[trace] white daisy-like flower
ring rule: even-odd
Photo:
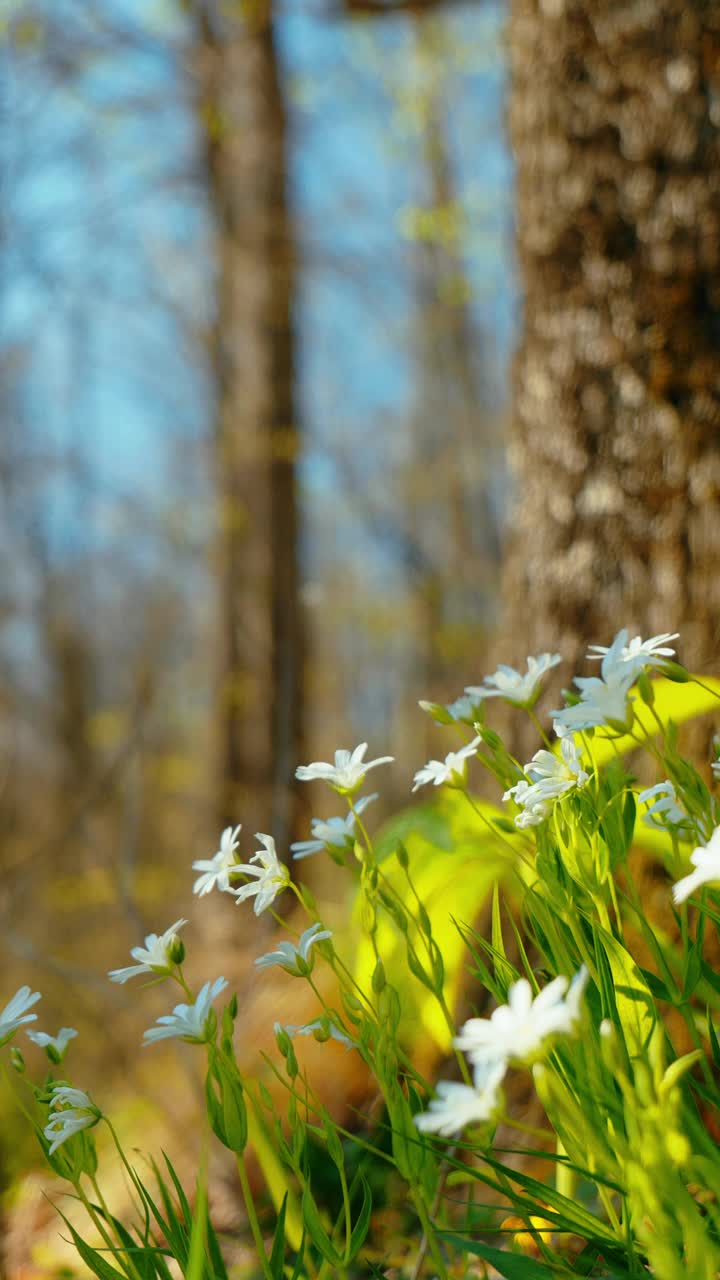
[[[448,753],[444,761],[432,760],[415,773],[412,791],[414,792],[424,785],[431,783],[436,786],[449,782],[455,785],[463,786],[466,776],[466,760],[476,754],[477,745],[482,741],[481,735],[477,735],[471,742],[458,751]]]
[[[59,1146],[77,1133],[86,1128],[94,1126],[102,1117],[102,1113],[98,1107],[94,1105],[88,1095],[82,1090],[62,1085],[53,1087],[50,1109],[56,1113],[50,1118],[43,1131],[43,1135],[50,1144],[49,1155],[53,1155]]]
[[[524,769],[531,781],[522,780],[506,791],[503,797],[505,801],[511,798],[530,814],[519,814],[515,824],[521,828],[538,824],[548,815],[548,803],[574,788],[584,786],[589,776],[582,768],[580,762],[581,748],[576,747],[572,734],[568,732],[560,732],[560,757],[547,750],[539,750]]]
[[[541,824],[550,815],[551,805],[545,800],[539,799],[534,786],[523,778],[507,790],[502,797],[504,801],[513,800],[521,808],[521,812],[515,816],[515,825],[520,829],[524,829]]]
[[[63,1059],[70,1041],[78,1035],[77,1029],[61,1028],[56,1036],[34,1030],[25,1032],[29,1039],[38,1046],[44,1048],[53,1062],[60,1063]]]
[[[467,686],[464,693],[477,700],[490,697],[501,697],[514,705],[522,707],[530,707],[536,702],[540,692],[540,684],[544,675],[561,662],[561,654],[543,653],[537,657],[529,656],[527,660],[527,671],[522,673],[504,664],[499,665],[494,674],[485,677],[482,686]]]
[[[377,798],[377,793],[370,796],[360,798],[354,805],[354,811],[343,817],[332,817],[326,820],[313,818],[311,822],[311,840],[296,842],[290,846],[294,860],[300,860],[317,852],[321,852],[328,848],[342,850],[353,846],[355,839],[356,815],[361,815],[365,808]]]
[[[494,1118],[503,1108],[503,1098],[501,1086],[506,1070],[505,1062],[494,1062],[481,1065],[474,1073],[474,1087],[457,1082],[439,1081],[436,1087],[437,1097],[430,1101],[428,1111],[413,1116],[416,1127],[422,1132],[432,1132],[447,1137],[452,1136],[471,1124],[485,1123]]]
[[[446,724],[452,722],[457,722],[473,723],[477,716],[477,709],[483,697],[488,695],[489,690],[480,690],[481,696],[473,697],[467,692],[461,695],[449,704],[438,704],[425,700],[420,700],[418,704],[422,710],[431,715],[436,722]]]
[[[252,883],[232,889],[237,904],[255,896],[254,911],[256,915],[261,914],[287,886],[290,878],[288,869],[278,859],[274,840],[271,836],[261,833],[255,833],[255,839],[261,842],[263,848],[256,851],[248,864],[237,864],[235,871],[254,878]]]
[[[557,977],[534,998],[528,980],[522,977],[508,989],[508,1003],[495,1009],[489,1018],[472,1018],[465,1023],[452,1044],[466,1053],[474,1066],[500,1061],[527,1064],[543,1052],[548,1038],[557,1034],[570,1034],[576,1029],[581,1009],[580,1002],[589,976],[584,965],[575,976],[568,991],[568,979],[563,976]]]
[[[690,861],[694,868],[688,875],[677,882],[673,887],[672,893],[675,904],[679,904],[685,901],[695,890],[706,884],[714,884],[720,882],[720,826],[713,831],[706,846],[700,846],[694,849],[690,856]]]
[[[590,645],[587,658],[597,660],[604,660],[608,654],[613,653],[612,664],[619,674],[626,674],[629,667],[635,675],[643,669],[663,664],[663,659],[675,657],[675,649],[667,647],[669,641],[679,638],[679,633],[663,633],[643,641],[639,635],[628,641],[627,628],[618,633],[610,647]]]
[[[580,691],[581,701],[577,704],[551,712],[561,729],[578,731],[611,723],[626,724],[628,716],[629,691],[635,682],[639,668],[623,659],[622,655],[626,646],[627,630],[621,630],[601,657],[601,677],[575,677],[574,682]]]
[[[158,1025],[146,1030],[143,1037],[146,1045],[163,1039],[176,1037],[192,1043],[205,1043],[209,1037],[208,1019],[213,1002],[229,983],[221,976],[211,983],[207,981],[201,989],[192,1005],[180,1004],[174,1007],[172,1014],[160,1016],[157,1020]]]
[[[201,896],[210,892],[215,888],[226,893],[230,888],[230,875],[237,867],[235,854],[238,846],[238,839],[242,824],[238,824],[234,829],[230,827],[225,828],[220,839],[220,846],[213,858],[196,860],[192,864],[193,869],[204,873],[197,878],[193,887],[193,892]]]
[[[340,1030],[326,1017],[320,1017],[304,1025],[296,1025],[275,1023],[274,1028],[276,1036],[279,1032],[284,1032],[292,1039],[299,1035],[306,1036],[312,1036],[321,1041],[329,1039],[333,1039],[340,1043],[347,1049],[356,1048],[356,1043]]]
[[[642,791],[638,796],[638,803],[647,803],[653,801],[644,816],[645,822],[653,826],[676,826],[687,825],[689,821],[689,816],[678,801],[674,786],[670,779],[658,783]]]
[[[289,941],[280,942],[275,950],[256,959],[254,963],[257,968],[280,967],[293,976],[306,976],[312,971],[314,960],[311,950],[315,943],[332,937],[331,931],[324,929],[319,921],[303,932],[297,945]]]
[[[40,993],[31,991],[30,986],[24,985],[19,989],[0,1013],[0,1045],[4,1044],[20,1026],[37,1019],[37,1014],[27,1012],[41,997]]]
[[[323,780],[329,783],[334,789],[342,794],[353,793],[361,786],[366,774],[369,770],[394,761],[394,757],[382,757],[366,763],[363,760],[369,744],[363,742],[351,752],[344,749],[335,750],[335,765],[324,762],[314,762],[306,766],[298,766],[295,773],[297,779],[303,781]]]
[[[131,978],[140,974],[151,973],[158,975],[166,975],[171,973],[176,964],[172,952],[177,950],[177,935],[180,929],[189,922],[182,918],[173,923],[161,936],[153,933],[145,937],[145,946],[132,948],[130,954],[139,963],[111,971],[108,975],[111,981],[123,984]]]

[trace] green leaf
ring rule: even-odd
[[[206,1230],[208,1218],[207,1207],[207,1178],[203,1160],[197,1181],[196,1196],[196,1205],[191,1232],[187,1266],[184,1272],[184,1280],[203,1280],[205,1269],[206,1254],[205,1250]]]
[[[557,1273],[534,1259],[504,1251],[473,1241],[466,1240],[448,1232],[440,1231],[437,1235],[462,1252],[470,1253],[481,1258],[492,1266],[506,1280],[556,1280]]]
[[[625,948],[611,934],[596,925],[596,932],[606,955],[612,976],[614,991],[614,1001],[622,1027],[626,1044],[631,1055],[640,1055],[644,1053],[656,1022],[656,1013],[653,998],[640,969]]]
[[[287,1203],[287,1192],[286,1192],[278,1215],[269,1262],[269,1267],[274,1280],[283,1280],[284,1274],[285,1234],[285,1219]]]
[[[86,1243],[73,1227],[67,1218],[61,1214],[65,1223],[72,1235],[73,1242],[82,1260],[100,1280],[127,1280],[128,1272],[119,1271],[108,1263],[98,1251]]]
[[[303,1193],[302,1208],[303,1220],[307,1229],[308,1235],[322,1257],[339,1271],[343,1265],[343,1259],[333,1245],[323,1225],[312,1195],[309,1182],[306,1182]]]
[[[707,1019],[708,1033],[714,1065],[720,1070],[720,1045],[711,1018],[711,1012],[709,1008],[707,1010]]]
[[[366,1179],[361,1176],[361,1181],[363,1196],[363,1201],[359,1215],[352,1229],[347,1255],[346,1262],[351,1262],[357,1255],[365,1240],[369,1227],[373,1204],[371,1191]]]

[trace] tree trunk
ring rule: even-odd
[[[693,0],[512,0],[509,34],[511,73],[510,129],[517,165],[519,255],[524,296],[524,331],[516,362],[512,443],[517,498],[505,574],[507,660],[556,647],[577,665],[588,642],[606,643],[623,624],[644,634],[680,630],[679,656],[694,670],[717,661],[720,602],[720,16],[717,4]]]
[[[219,4],[203,22],[203,112],[207,129],[210,188],[217,226],[218,296],[213,348],[217,390],[216,456],[219,515],[217,571],[220,595],[221,668],[218,707],[220,825],[241,821],[246,830],[272,832],[282,858],[293,826],[291,778],[301,757],[302,647],[298,587],[298,524],[295,476],[297,446],[292,305],[295,263],[286,188],[286,118],[282,92],[271,4],[248,5],[243,15]]]

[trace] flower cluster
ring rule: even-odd
[[[580,691],[579,701],[573,705],[553,712],[553,716],[565,729],[577,731],[603,726],[621,729],[626,729],[632,700],[629,696],[630,690],[643,670],[656,666],[666,658],[672,657],[675,651],[667,647],[667,641],[676,638],[676,634],[665,633],[643,641],[638,635],[628,642],[627,629],[621,629],[609,647],[592,645],[587,658],[601,660],[601,677],[575,677],[574,683]]]
[[[83,1090],[59,1084],[52,1087],[49,1111],[54,1112],[43,1130],[43,1135],[50,1144],[49,1154],[53,1155],[60,1145],[82,1130],[96,1125],[102,1117],[102,1113]]]
[[[271,836],[257,832],[255,837],[263,847],[252,856],[249,863],[238,862],[235,857],[241,825],[233,829],[229,827],[223,831],[219,849],[212,859],[193,861],[193,869],[203,872],[194,883],[193,892],[199,895],[207,894],[214,888],[234,895],[238,904],[252,897],[256,898],[254,909],[256,916],[269,907],[278,895],[289,884],[289,871],[278,859],[274,840]],[[234,888],[230,880],[241,877],[250,877],[251,881]]]
[[[572,735],[556,722],[554,726],[560,741],[560,757],[545,749],[540,749],[524,767],[527,778],[516,783],[503,794],[503,801],[513,799],[521,809],[514,823],[521,829],[539,824],[548,816],[552,802],[572,789],[584,786],[589,776],[579,763],[583,748],[577,746]]]
[[[503,1103],[501,1086],[508,1067],[512,1065],[530,1066],[546,1054],[550,1042],[556,1035],[571,1035],[577,1030],[582,1012],[581,1001],[588,979],[588,970],[583,965],[569,985],[567,977],[558,976],[534,998],[528,979],[520,979],[509,988],[507,1005],[497,1007],[489,1018],[473,1018],[465,1022],[453,1045],[465,1053],[473,1070],[473,1087],[441,1080],[437,1087],[438,1097],[431,1102],[429,1111],[415,1116],[417,1128],[447,1136],[459,1131],[468,1124],[489,1121],[501,1111]]]

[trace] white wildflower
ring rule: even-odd
[[[581,748],[576,747],[572,734],[556,724],[556,730],[560,739],[560,757],[544,749],[538,751],[523,769],[531,781],[521,780],[504,793],[503,800],[513,799],[522,810],[515,820],[515,825],[521,829],[539,824],[549,815],[551,802],[575,787],[583,787],[589,776],[582,768],[580,762]]]
[[[139,963],[111,971],[107,974],[112,982],[124,983],[134,976],[147,973],[153,973],[159,975],[167,975],[171,973],[175,964],[172,953],[177,951],[177,932],[189,922],[182,918],[173,923],[161,936],[153,933],[145,937],[145,946],[132,948],[130,954]]]
[[[713,831],[706,847],[702,846],[695,848],[690,856],[690,861],[695,869],[675,884],[672,891],[674,903],[679,904],[685,901],[695,890],[703,885],[720,882],[720,826]]]
[[[38,1046],[45,1049],[49,1058],[56,1063],[60,1063],[65,1055],[70,1041],[78,1035],[77,1030],[70,1028],[61,1028],[56,1036],[52,1036],[46,1033],[34,1030],[25,1032],[29,1039]]]
[[[320,1017],[304,1025],[296,1025],[276,1023],[274,1027],[275,1033],[284,1032],[292,1040],[298,1035],[307,1036],[311,1035],[319,1041],[324,1041],[331,1038],[344,1045],[346,1049],[357,1047],[354,1041],[341,1031],[326,1017]]]
[[[62,1085],[58,1085],[53,1088],[50,1109],[56,1113],[50,1118],[43,1131],[43,1135],[50,1144],[49,1155],[53,1155],[59,1146],[77,1133],[86,1128],[94,1126],[101,1119],[102,1113],[91,1101],[88,1095],[82,1090]]]
[[[557,654],[544,653],[536,657],[531,656],[527,658],[527,671],[522,673],[504,664],[498,666],[495,673],[485,677],[483,686],[466,686],[465,693],[475,700],[490,697],[501,697],[514,705],[525,707],[532,707],[539,697],[541,680],[546,673],[561,662],[561,656]]]
[[[687,825],[689,821],[689,816],[678,801],[673,783],[669,779],[643,790],[638,797],[638,803],[647,803],[653,801],[644,816],[645,822],[653,826],[676,826]]]
[[[144,1031],[144,1042],[149,1044],[163,1039],[177,1037],[192,1043],[205,1043],[211,1034],[209,1021],[212,1002],[229,984],[223,977],[219,977],[213,983],[207,982],[201,989],[192,1005],[180,1004],[174,1007],[172,1014],[160,1016],[157,1020],[158,1025]]]
[[[254,878],[253,882],[232,890],[238,904],[251,897],[255,896],[254,913],[259,916],[289,884],[289,870],[278,860],[274,839],[264,833],[256,833],[255,837],[264,847],[255,853],[248,864],[238,864],[234,870]]]
[[[501,1085],[506,1069],[504,1061],[485,1064],[476,1070],[473,1087],[457,1082],[439,1081],[436,1087],[437,1097],[430,1101],[428,1111],[415,1115],[413,1119],[417,1128],[423,1132],[430,1132],[449,1137],[471,1124],[485,1123],[495,1117],[502,1108],[503,1102]]]
[[[303,781],[323,780],[327,782],[337,791],[343,794],[353,793],[361,786],[368,771],[381,765],[393,762],[394,757],[382,757],[366,763],[364,757],[368,744],[362,743],[351,752],[343,749],[335,750],[335,765],[324,762],[314,762],[306,766],[298,766],[295,773],[297,779]]]
[[[643,641],[639,635],[628,641],[627,628],[618,633],[610,647],[591,645],[587,657],[596,660],[602,659],[604,665],[608,654],[612,655],[608,668],[614,670],[624,676],[630,669],[635,677],[641,670],[661,664],[664,658],[672,658],[675,654],[675,649],[667,647],[669,641],[679,638],[679,633],[663,633]]]
[[[463,785],[466,777],[466,762],[468,758],[476,754],[477,745],[483,740],[480,734],[459,751],[448,753],[444,761],[432,760],[414,774],[413,793],[426,783],[432,783],[436,786],[448,782],[454,785]]]
[[[314,960],[311,950],[315,943],[332,937],[331,931],[322,928],[321,923],[317,922],[304,931],[299,940],[298,946],[288,941],[280,942],[275,950],[257,958],[254,962],[256,967],[263,968],[278,966],[293,976],[307,976],[312,971]]]
[[[343,817],[332,817],[326,820],[313,818],[311,822],[311,840],[296,842],[290,846],[294,859],[298,860],[323,851],[328,847],[338,850],[352,848],[355,838],[356,816],[361,815],[365,808],[377,798],[377,794],[360,798],[354,805],[354,811]]]
[[[238,839],[241,828],[240,824],[234,828],[228,827],[222,832],[219,848],[213,858],[196,860],[192,864],[193,869],[204,873],[197,878],[193,887],[193,893],[203,896],[215,888],[225,892],[230,891],[230,876],[237,866],[235,854],[238,846]]]
[[[489,1018],[473,1018],[467,1021],[453,1042],[454,1046],[464,1051],[474,1066],[501,1061],[526,1064],[544,1051],[546,1039],[556,1034],[571,1034],[576,1028],[580,1014],[580,1001],[588,979],[588,973],[584,966],[576,974],[568,992],[568,979],[563,976],[557,977],[534,998],[528,979],[521,978],[508,989],[508,1003],[495,1009]]]
[[[19,989],[0,1013],[0,1045],[4,1044],[20,1026],[37,1019],[37,1014],[26,1012],[41,998],[41,994],[37,992],[32,992],[29,986],[25,985]]]

